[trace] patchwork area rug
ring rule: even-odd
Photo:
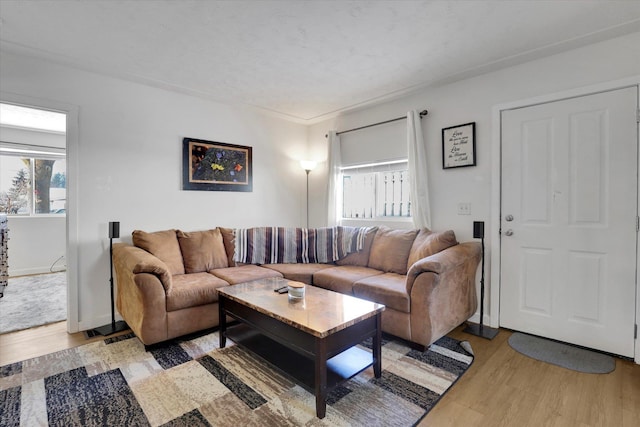
[[[0,333],[16,331],[61,321],[67,319],[67,293],[66,272],[53,273],[9,278],[8,285],[4,291],[4,295],[0,300]]]
[[[7,426],[233,426],[410,426],[416,424],[471,365],[474,357],[462,347],[458,341],[445,336],[423,353],[410,349],[405,343],[384,337],[382,351],[382,377],[376,380],[370,367],[329,394],[326,418],[321,420],[315,417],[315,397],[291,381],[271,365],[235,344],[220,350],[217,331],[199,336],[164,344],[147,352],[139,340],[130,334],[93,343],[5,366],[0,367],[0,426]],[[371,347],[366,341],[362,348]]]

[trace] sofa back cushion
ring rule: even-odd
[[[368,267],[388,272],[402,274],[407,274],[407,261],[414,241],[419,230],[393,230],[385,226],[381,226],[376,233],[371,248]]]
[[[149,252],[158,258],[166,264],[169,270],[172,275],[181,274],[185,273],[183,260],[180,248],[176,234],[176,230],[168,230],[149,233],[139,230],[132,231],[132,240],[134,245]]]
[[[347,256],[336,261],[336,264],[342,266],[347,265],[351,265],[364,267],[368,266],[371,248],[374,239],[378,228],[376,227],[372,227],[367,230],[365,235],[364,246],[360,251],[354,252],[347,255]]]
[[[226,253],[227,254],[228,266],[232,267],[236,266],[236,262],[234,261],[235,243],[235,234],[234,229],[229,228],[219,227],[221,232]]]
[[[458,244],[455,234],[452,229],[442,232],[433,232],[425,228],[421,229],[413,243],[408,260],[407,269],[408,269],[417,261],[423,258],[427,257]]]
[[[183,259],[186,274],[205,272],[218,268],[225,268],[229,266],[222,235],[221,230],[217,228],[211,230],[188,232],[178,231],[177,235]]]

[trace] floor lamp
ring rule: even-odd
[[[481,278],[480,285],[481,289],[480,306],[480,324],[472,324],[468,323],[466,328],[462,331],[491,340],[498,334],[499,330],[483,325],[484,311],[483,309],[484,305],[484,295],[485,257],[484,234],[484,222],[480,221],[474,221],[473,226],[473,238],[481,238],[482,251]]]
[[[318,162],[307,160],[301,160],[300,163],[301,167],[305,170],[306,174],[306,227],[309,228],[309,174],[316,166]]]
[[[119,222],[110,222],[109,225],[110,253],[109,260],[110,258],[110,281],[111,303],[111,323],[94,329],[94,332],[99,335],[105,336],[128,329],[128,325],[123,321],[115,321],[114,294],[113,267],[113,238],[119,238]]]

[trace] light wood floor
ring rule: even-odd
[[[25,330],[0,334],[0,366],[1,366],[27,359],[78,346],[103,339],[105,337],[99,336],[87,339],[82,332],[72,334],[68,334],[66,330],[66,322],[64,321]],[[121,333],[113,335],[114,336],[127,333],[127,330]]]
[[[491,341],[462,332],[462,328],[458,328],[448,336],[470,342],[475,354],[474,363],[419,425],[424,426],[500,426],[563,427],[567,426],[594,427],[640,427],[640,366],[626,360],[616,359],[616,368],[612,373],[600,375],[580,373],[531,359],[513,350],[507,341],[512,331],[501,329],[498,335]]]
[[[511,331],[501,330],[496,339],[489,341],[463,332],[461,327],[449,334],[455,339],[470,341],[475,354],[475,362],[419,425],[424,426],[474,426],[589,427],[593,426],[640,427],[640,365],[617,358],[615,371],[606,375],[583,374],[530,359],[512,350],[507,341]],[[0,366],[101,339],[97,337],[87,340],[82,333],[67,334],[65,321],[56,324],[0,335]]]

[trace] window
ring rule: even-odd
[[[0,147],[0,197],[0,213],[15,215],[65,214],[66,190],[66,161],[63,153],[30,150],[26,148],[15,148],[19,145],[3,143]],[[9,144],[14,148],[8,148]]]
[[[406,160],[376,163],[366,165],[346,167],[342,168],[342,183],[343,187],[342,214],[343,219],[404,218],[411,218],[411,207],[408,165]]]
[[[2,130],[2,139],[0,143],[0,213],[16,215],[65,214],[66,196],[66,115],[62,113],[3,103],[0,103],[0,126]]]

